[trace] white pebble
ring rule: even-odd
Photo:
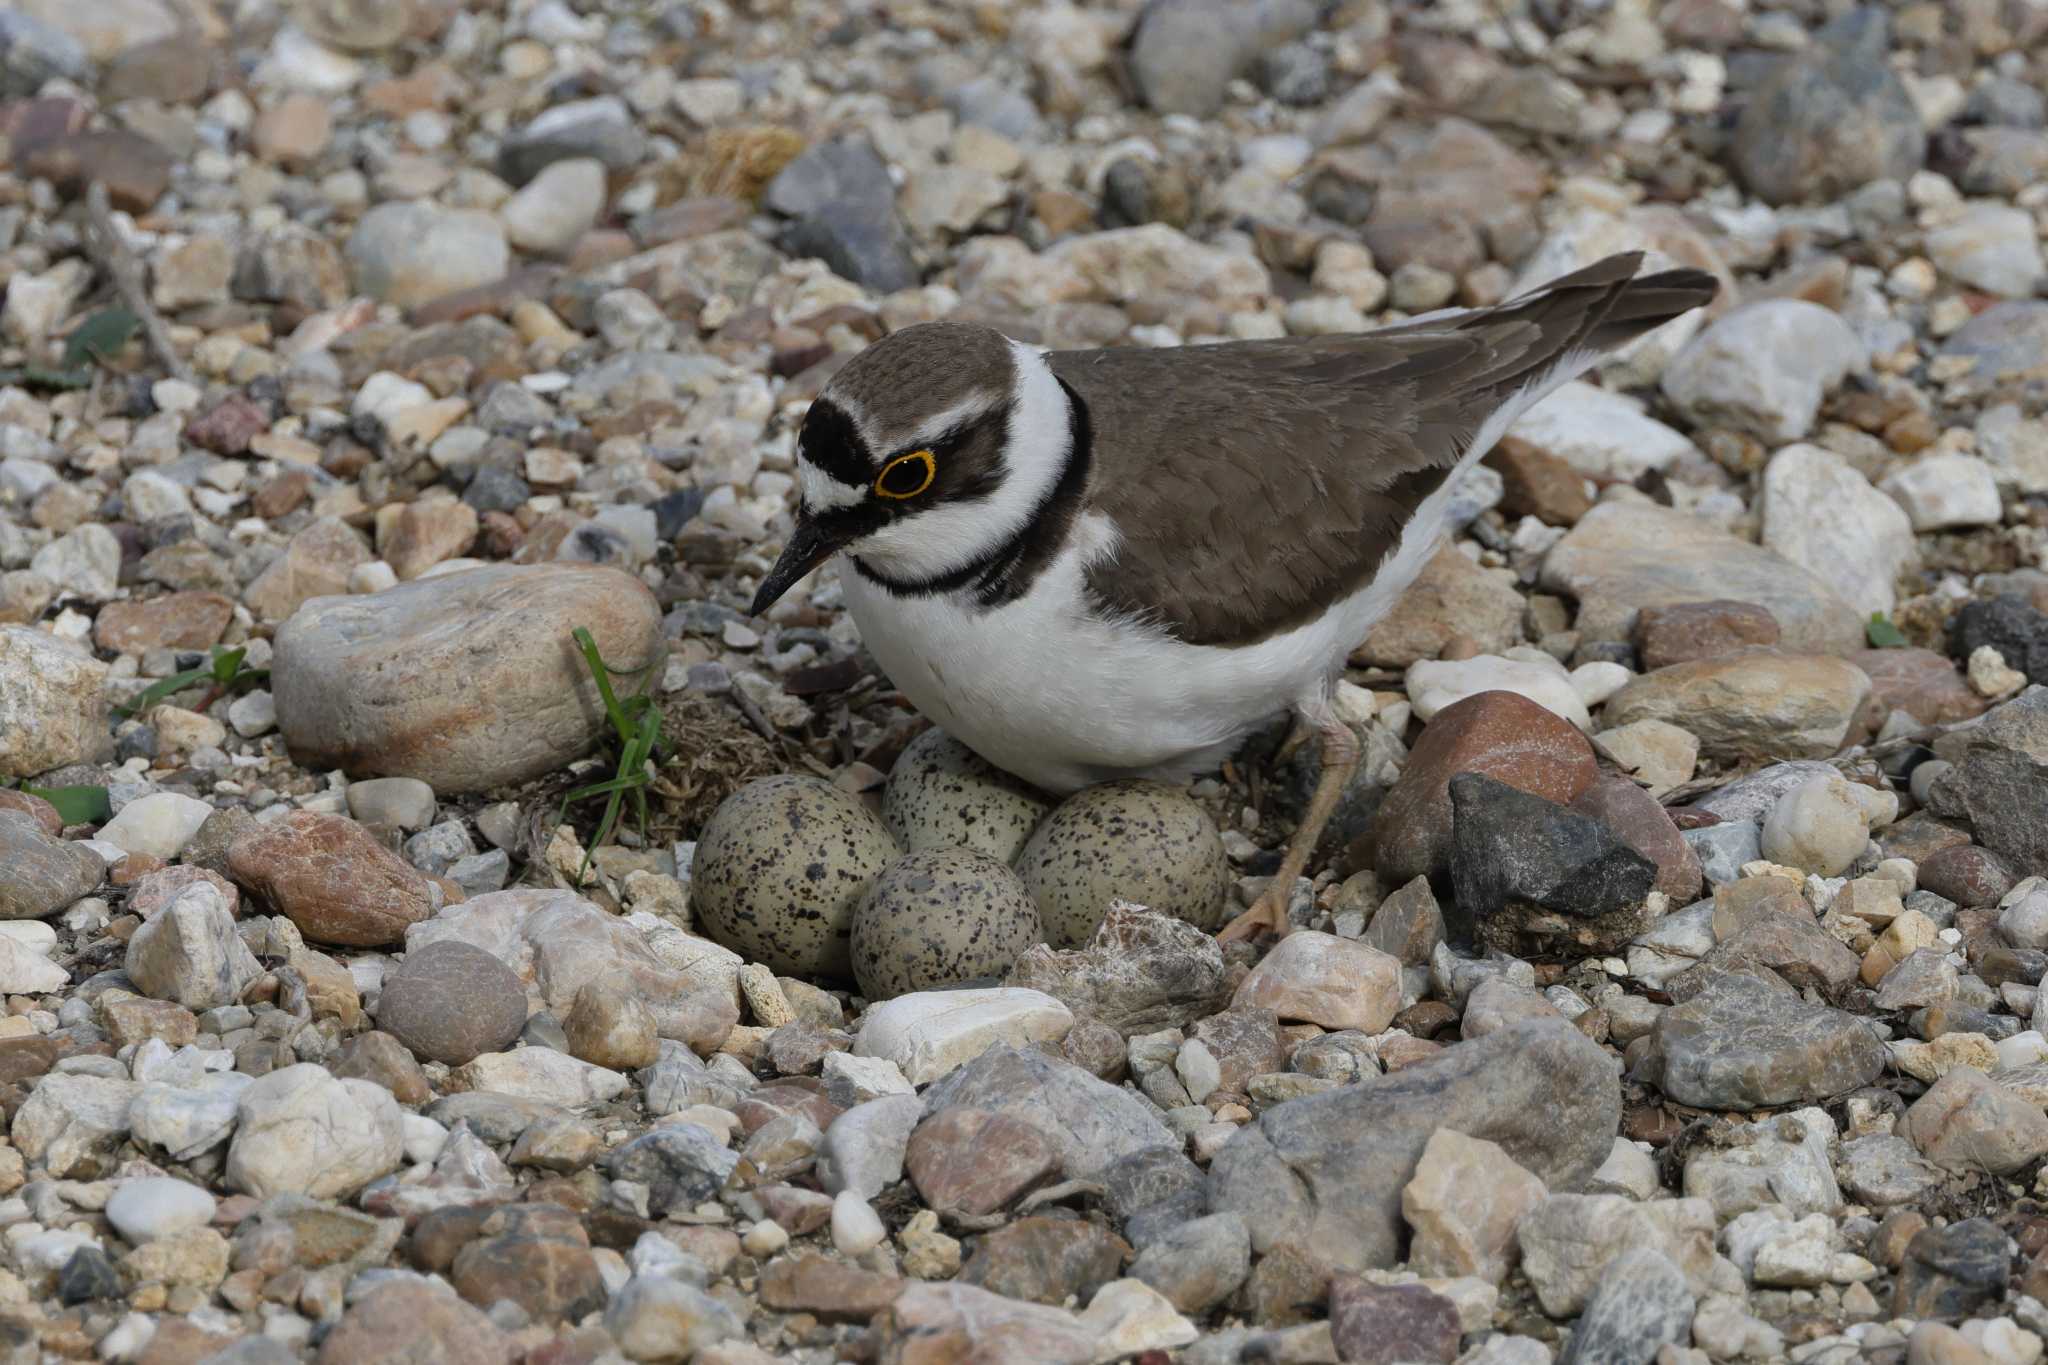
[[[844,1190],[835,1196],[831,1219],[831,1229],[834,1245],[844,1255],[857,1256],[882,1243],[886,1237],[886,1230],[880,1218],[866,1201],[850,1190]]]
[[[741,1239],[743,1249],[758,1260],[763,1260],[776,1254],[787,1246],[790,1240],[788,1232],[773,1220],[764,1219],[753,1225]]]

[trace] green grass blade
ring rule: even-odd
[[[47,801],[56,808],[66,826],[105,824],[112,816],[109,794],[105,788],[93,786],[75,786],[44,788],[23,784],[22,791]]]

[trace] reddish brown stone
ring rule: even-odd
[[[1479,773],[1557,804],[1569,804],[1592,784],[1600,771],[1590,743],[1575,727],[1537,703],[1514,693],[1491,691],[1466,698],[1439,712],[1419,738],[1401,775],[1379,809],[1371,829],[1352,846],[1352,863],[1375,867],[1382,885],[1401,885],[1419,875],[1441,875],[1447,867],[1451,844],[1451,806],[1448,789],[1451,778],[1463,772]]]
[[[230,877],[291,919],[309,940],[358,947],[374,947],[400,942],[407,927],[432,916],[435,906],[426,879],[353,821],[334,815],[301,811],[253,830],[236,841],[229,851]]]
[[[322,1342],[317,1359],[320,1365],[360,1365],[367,1361],[433,1362],[437,1365],[509,1365],[520,1355],[514,1342],[480,1311],[441,1288],[422,1283],[401,1281],[378,1286],[352,1305]]]
[[[1634,637],[1641,665],[1647,671],[1696,660],[1716,657],[1750,646],[1771,646],[1780,642],[1780,625],[1766,608],[1747,602],[1722,600],[1643,608],[1637,615]]]
[[[40,1037],[23,1037],[0,1040],[0,1086],[13,1085],[45,1075],[59,1060],[59,1049],[55,1043]]]
[[[1958,844],[1938,850],[1920,864],[1918,870],[1918,886],[1967,908],[1997,905],[2017,881],[2012,871],[2001,858],[1990,850],[1976,845]]]
[[[779,1312],[807,1312],[832,1321],[866,1322],[889,1306],[905,1286],[900,1277],[875,1273],[807,1252],[778,1258],[761,1271],[759,1293],[763,1306]]]
[[[1570,527],[1591,509],[1592,502],[1585,489],[1586,478],[1566,460],[1524,440],[1511,436],[1503,438],[1483,461],[1502,476],[1504,489],[1501,510],[1510,517],[1534,516],[1549,525]]]
[[[1949,823],[1925,811],[1919,811],[1880,831],[1877,836],[1880,847],[1885,856],[1906,858],[1923,865],[1942,850],[1970,844],[1972,840],[1968,830]]]
[[[60,835],[63,828],[62,816],[55,806],[43,798],[9,788],[0,788],[0,812],[12,811],[28,815],[43,832],[53,837]]]
[[[228,396],[187,422],[184,438],[194,444],[222,455],[241,455],[247,453],[252,439],[270,429],[270,417],[262,407],[244,395],[237,393]]]
[[[201,883],[209,884],[220,893],[231,915],[239,911],[240,891],[233,883],[205,868],[188,865],[179,865],[158,870],[137,880],[131,888],[126,907],[130,912],[146,920],[165,908],[189,887]]]
[[[1571,808],[1608,826],[1630,847],[1652,861],[1659,871],[1654,888],[1670,897],[1675,905],[1689,904],[1701,890],[1702,870],[1696,853],[1659,802],[1631,780],[1618,775],[1604,775],[1571,803]]]
[[[928,1206],[941,1212],[994,1213],[1051,1177],[1060,1169],[1060,1154],[1035,1126],[1010,1116],[966,1107],[954,1107],[925,1119],[911,1135],[904,1166]]]
[[[432,1096],[432,1091],[417,1060],[398,1040],[388,1033],[372,1030],[350,1040],[328,1067],[337,1078],[358,1078],[372,1081],[388,1089],[401,1104],[418,1105],[426,1103]]]
[[[94,625],[94,642],[102,649],[117,654],[142,654],[152,649],[207,650],[218,644],[233,616],[233,602],[222,594],[189,590],[148,599],[111,602],[102,607]]]
[[[287,466],[256,490],[251,499],[251,512],[268,520],[285,516],[305,502],[312,490],[313,476],[312,471],[303,466]]]
[[[575,1320],[605,1304],[606,1294],[588,1239],[574,1212],[549,1204],[524,1204],[498,1209],[482,1226],[483,1237],[460,1249],[452,1264],[451,1282],[464,1298],[481,1308],[505,1299],[513,1301],[537,1321]]]
[[[459,1205],[430,1211],[422,1215],[412,1231],[410,1242],[410,1259],[415,1268],[430,1274],[446,1274],[460,1250],[480,1238],[482,1227],[497,1210],[491,1205]]]
[[[50,180],[65,195],[80,195],[95,180],[105,183],[111,206],[138,214],[152,208],[168,187],[174,163],[170,154],[152,140],[125,129],[101,129],[71,134],[40,147],[30,156],[16,158],[27,174]]]
[[[1397,1362],[1452,1361],[1457,1356],[1461,1330],[1457,1309],[1451,1301],[1419,1284],[1379,1286],[1350,1275],[1338,1276],[1330,1286],[1330,1318],[1332,1338],[1339,1359],[1350,1365],[1393,1365]]]
[[[832,1197],[791,1185],[779,1184],[763,1187],[755,1192],[769,1218],[793,1237],[802,1236],[822,1228],[829,1222],[833,1205]]]
[[[211,87],[216,68],[216,47],[193,33],[167,37],[127,48],[107,64],[100,88],[101,101],[108,107],[133,99],[147,99],[162,105],[195,105],[203,101]]]
[[[1874,696],[1886,711],[1905,710],[1924,725],[1946,724],[1979,716],[1989,707],[1987,701],[1976,694],[1952,661],[1930,650],[1911,648],[1865,650],[1851,659],[1871,678]]]

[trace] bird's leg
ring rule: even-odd
[[[1218,940],[1248,939],[1265,930],[1280,938],[1289,932],[1288,907],[1294,885],[1304,870],[1361,759],[1361,748],[1355,733],[1326,706],[1304,715],[1320,737],[1321,772],[1309,806],[1288,844],[1281,867],[1255,903],[1218,932]]]

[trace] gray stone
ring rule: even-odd
[[[1801,443],[1781,448],[1767,464],[1760,484],[1760,544],[1811,571],[1860,612],[1890,614],[1896,605],[1895,580],[1919,558],[1912,521],[1896,500],[1877,489],[1843,457],[1819,446]]]
[[[1222,954],[1214,938],[1177,917],[1119,901],[1111,906],[1086,948],[1061,951],[1043,943],[1024,952],[1005,981],[1005,985],[1035,989],[1062,1001],[1077,1017],[1093,1017],[1127,1036],[1188,1025],[1225,1007],[1231,992]]]
[[[195,882],[182,891],[172,903],[138,928],[128,943],[123,968],[138,990],[156,999],[173,1001],[195,1011],[239,1003],[243,989],[264,970],[237,932],[233,915],[220,891],[208,882]]]
[[[829,1192],[851,1191],[863,1199],[871,1200],[902,1178],[908,1141],[923,1112],[923,1105],[914,1094],[886,1095],[851,1107],[832,1121],[824,1134],[824,1154],[828,1161],[820,1176]]]
[[[717,1198],[740,1161],[738,1155],[724,1146],[712,1132],[692,1123],[671,1123],[657,1128],[613,1150],[599,1163],[606,1174],[616,1180],[631,1181],[648,1187],[648,1212],[659,1219],[674,1208],[687,1212],[703,1201]]]
[[[1172,1143],[1171,1135],[1152,1107],[1132,1092],[1108,1084],[1073,1065],[1034,1050],[999,1044],[939,1080],[925,1093],[926,1116],[960,1105],[1017,1117],[1046,1134],[1060,1151],[1064,1174],[1070,1178],[1089,1179],[1119,1157],[1144,1148]]]
[[[1865,1021],[1838,1010],[1807,1003],[1787,987],[1733,971],[1707,983],[1696,997],[1661,1014],[1641,1074],[1679,1103],[1714,1109],[1743,1109],[1820,1101],[1873,1082],[1882,1071],[1888,1053]]]
[[[2048,363],[2048,300],[2014,300],[1997,303],[1975,316],[1946,340],[1940,353],[1945,356],[1970,356],[1977,361],[1971,377],[1987,382],[1996,380],[2000,375],[2037,370]]]
[[[505,276],[511,260],[502,225],[494,215],[474,210],[448,210],[426,201],[394,201],[380,204],[366,212],[347,241],[346,252],[359,291],[403,307],[413,307],[454,292],[491,283]]]
[[[1600,1047],[1567,1023],[1535,1022],[1509,1027],[1400,1072],[1280,1105],[1245,1127],[1213,1160],[1210,1179],[1210,1207],[1242,1214],[1260,1254],[1290,1241],[1336,1268],[1357,1270],[1394,1264],[1401,1242],[1401,1194],[1432,1132],[1442,1126],[1499,1144],[1513,1160],[1556,1189],[1584,1182],[1608,1156],[1619,1120],[1620,1092],[1612,1061]]]
[[[1199,1317],[1233,1293],[1249,1274],[1251,1246],[1247,1227],[1240,1215],[1225,1212],[1191,1220],[1164,1234],[1145,1248],[1129,1268],[1128,1274],[1158,1290],[1179,1312]]]
[[[92,1075],[53,1073],[41,1077],[14,1117],[10,1133],[12,1143],[29,1162],[42,1166],[51,1177],[90,1179],[108,1173],[107,1163],[129,1129],[128,1108],[141,1087],[128,1080]]]
[[[1905,1137],[1881,1132],[1843,1142],[1839,1166],[1841,1182],[1859,1203],[1880,1209],[1915,1204],[1945,1180],[1942,1172],[1924,1159]]]
[[[1695,425],[1730,427],[1776,445],[1799,440],[1811,430],[1824,397],[1869,362],[1864,344],[1840,316],[1813,303],[1795,299],[1769,299],[1739,307],[1709,325],[1673,359],[1660,381],[1665,394]]]
[[[625,101],[616,96],[604,95],[554,106],[505,138],[499,154],[499,170],[510,183],[523,186],[551,164],[575,159],[594,158],[613,170],[627,170],[638,164],[645,154],[646,137]]]
[[[1724,885],[1742,879],[1742,866],[1761,857],[1759,824],[1751,820],[1724,820],[1717,824],[1682,831],[1682,835],[1698,856],[1702,872],[1710,886]]]
[[[2048,873],[2048,687],[2036,686],[1991,711],[1969,734],[1963,756],[1952,769],[1933,783],[1928,802],[1936,814],[1969,819],[1979,842],[2001,856],[2021,876]]]
[[[1452,882],[1456,893],[1445,930],[1453,942],[1470,943],[1475,933],[1488,945],[1510,948],[1521,934],[1536,932],[1544,917],[1527,912],[1525,905],[1562,915],[1568,922],[1555,932],[1588,951],[1612,951],[1642,930],[1641,916],[1620,913],[1639,908],[1656,880],[1657,867],[1600,821],[1478,773],[1460,773],[1448,783],[1453,809]]]
[[[498,1052],[510,1046],[526,1023],[529,1001],[519,975],[490,952],[466,942],[450,939],[431,942],[407,954],[403,963],[386,977],[376,1010],[377,1023],[423,1059],[459,1066],[484,1053]]]
[[[885,164],[865,136],[846,136],[810,148],[787,165],[768,186],[763,199],[765,206],[792,219],[782,243],[791,254],[821,258],[836,274],[880,292],[890,292],[917,284],[918,274],[906,233],[895,209],[895,190]]]
[[[0,920],[39,919],[51,916],[97,888],[106,875],[106,865],[89,847],[45,834],[32,817],[18,810],[0,810],[0,866],[6,869],[0,877]]]
[[[1202,1172],[1176,1145],[1140,1149],[1118,1158],[1095,1177],[1105,1188],[1104,1200],[1111,1213],[1122,1221],[1125,1238],[1140,1249],[1172,1234],[1175,1229],[1204,1215],[1207,1186]]]
[[[1689,1340],[1696,1299],[1681,1270],[1667,1257],[1652,1248],[1632,1248],[1615,1257],[1602,1271],[1600,1284],[1588,1302],[1558,1360],[1558,1365],[1649,1365],[1664,1346],[1682,1346]]]
[[[1220,109],[1230,80],[1249,71],[1261,54],[1301,36],[1317,23],[1318,9],[1310,0],[1163,0],[1146,7],[1132,40],[1131,59],[1135,79],[1147,104],[1156,111],[1206,117]]]

